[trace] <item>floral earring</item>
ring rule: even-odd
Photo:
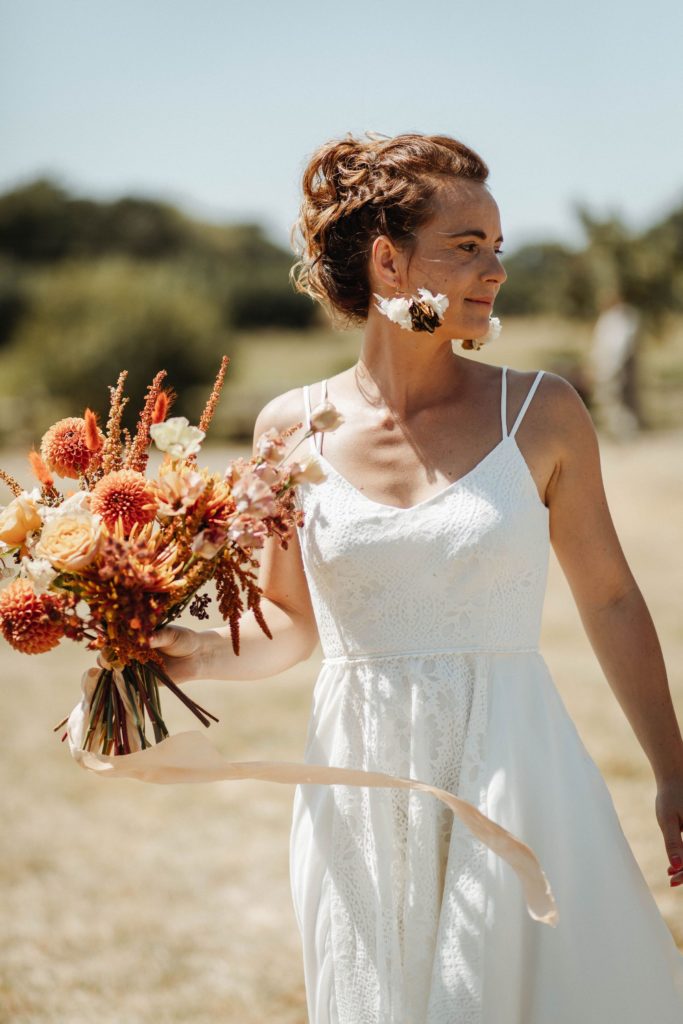
[[[416,331],[426,331],[431,333],[442,323],[444,314],[449,304],[447,296],[441,293],[435,295],[425,288],[418,288],[418,296],[400,297],[400,292],[393,299],[386,299],[376,293],[372,293],[378,301],[376,308],[391,321],[398,324],[401,328]]]
[[[452,346],[454,353],[458,341],[464,349],[470,349],[478,350],[484,345],[494,340],[501,334],[502,326],[499,317],[489,316],[489,330],[484,337],[476,339],[452,339]]]

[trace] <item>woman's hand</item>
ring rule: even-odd
[[[202,677],[202,666],[200,634],[192,629],[180,626],[170,625],[158,629],[150,639],[150,646],[156,649],[162,657],[163,666],[173,682],[178,684]]]
[[[670,863],[668,870],[669,879],[671,887],[683,884],[683,841],[680,833],[683,828],[683,774],[668,781],[658,783],[655,807],[657,820],[662,831],[666,848]]]

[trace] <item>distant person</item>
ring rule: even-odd
[[[606,298],[593,330],[592,359],[593,397],[598,425],[614,438],[619,439],[636,435],[643,426],[638,393],[638,357],[642,333],[642,316],[636,308],[625,301],[619,291],[613,289]]]

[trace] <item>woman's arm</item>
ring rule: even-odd
[[[260,552],[259,585],[263,592],[261,610],[272,635],[272,640],[265,635],[249,609],[240,619],[240,654],[235,656],[231,643],[229,626],[199,631],[179,626],[170,626],[157,631],[152,642],[162,653],[166,669],[174,681],[180,683],[194,679],[259,679],[275,675],[309,657],[318,643],[318,632],[303,566],[298,536],[295,531],[286,551],[282,549],[275,538],[268,538]],[[258,415],[254,429],[253,451],[262,433],[272,427],[283,430],[301,420],[301,390],[296,389],[271,400]],[[302,428],[287,439],[287,452],[291,450],[303,432]],[[299,447],[294,459],[304,455]]]
[[[649,610],[628,565],[614,527],[604,491],[597,438],[590,416],[573,387],[559,377],[550,377],[544,401],[553,403],[557,460],[545,494],[550,514],[550,536],[553,547],[573,594],[584,628],[609,684],[626,715],[652,767],[658,789],[656,813],[673,867],[683,867],[683,844],[680,831],[683,824],[683,740],[672,701],[661,648]],[[673,857],[682,858],[677,866]]]

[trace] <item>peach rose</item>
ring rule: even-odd
[[[69,572],[77,571],[87,566],[94,558],[97,553],[101,530],[100,519],[86,512],[55,517],[45,524],[41,537],[35,548],[36,555],[47,559],[57,569]]]
[[[0,541],[11,547],[23,544],[28,533],[40,529],[42,521],[35,503],[28,495],[19,495],[5,508],[0,513]]]

